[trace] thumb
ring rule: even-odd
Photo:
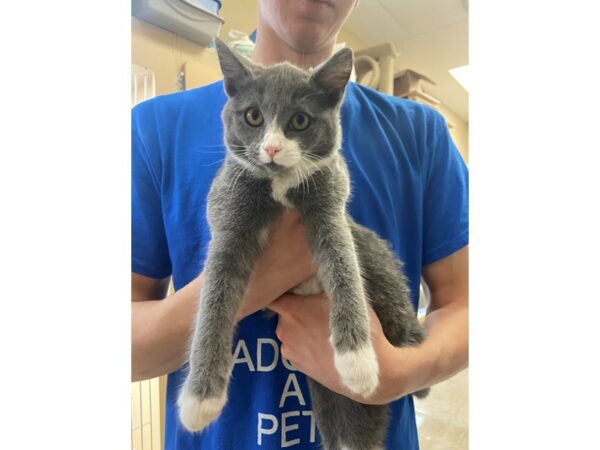
[[[284,314],[289,313],[294,306],[294,302],[298,302],[298,297],[302,297],[301,296],[290,294],[284,294],[275,300],[268,306],[268,310],[269,309],[280,315]]]

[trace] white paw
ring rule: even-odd
[[[180,421],[187,430],[193,432],[200,431],[217,418],[222,410],[227,400],[227,394],[225,391],[222,396],[213,398],[201,399],[191,394],[184,388],[181,392],[178,401],[179,413]]]
[[[343,383],[352,391],[366,398],[373,394],[377,387],[379,382],[378,378],[379,372],[376,355],[370,343],[367,345],[357,350],[340,354],[334,351],[334,363]]]

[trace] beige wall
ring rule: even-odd
[[[178,74],[183,70],[186,76],[186,89],[192,88],[210,83],[222,78],[215,52],[192,42],[175,34],[132,17],[132,63],[152,69],[156,74],[156,94],[160,95],[177,91]],[[226,20],[219,35],[227,41],[229,30],[235,29],[248,33],[255,29],[257,17],[257,0],[225,1],[219,14]],[[464,159],[468,162],[468,124],[442,105],[439,110],[455,127],[450,130],[453,139]],[[344,42],[356,51],[367,47],[357,36],[343,28],[338,37],[338,42]]]
[[[163,448],[164,442],[164,405],[166,381],[164,377],[131,383],[132,416],[131,429],[132,450],[159,450]]]
[[[222,1],[222,7],[219,13],[225,20],[225,22],[221,28],[220,37],[227,41],[229,30],[234,29],[250,34],[256,28],[258,13],[258,4],[257,0],[248,0],[232,1]]]
[[[466,163],[468,164],[469,160],[469,145],[468,141],[469,123],[464,121],[451,110],[447,108],[442,104],[438,106],[438,109],[446,119],[454,124],[454,128],[450,128],[450,133],[454,142]]]
[[[132,16],[132,63],[152,69],[156,74],[156,94],[159,95],[176,92],[178,75],[183,66],[186,65],[187,72],[191,74],[191,83],[198,83],[194,85],[187,83],[188,88],[208,83],[219,79],[220,73],[215,55],[213,51],[163,29],[139,20]]]

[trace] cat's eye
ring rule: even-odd
[[[246,122],[251,126],[256,127],[261,126],[264,120],[263,117],[261,113],[257,108],[253,107],[246,109],[245,118]]]
[[[305,130],[309,125],[310,123],[310,118],[306,113],[300,112],[298,112],[291,118],[290,123],[294,130],[301,131]]]

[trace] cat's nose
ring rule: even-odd
[[[280,151],[281,151],[281,149],[280,147],[270,146],[266,146],[265,149],[266,153],[272,158]]]

